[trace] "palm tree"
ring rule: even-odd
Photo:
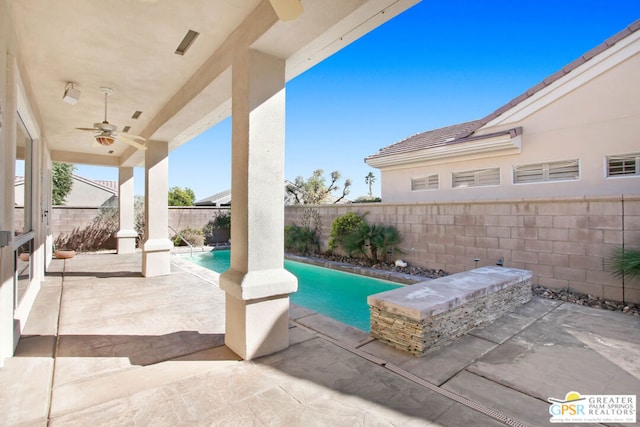
[[[373,197],[372,192],[372,185],[375,181],[376,180],[375,175],[371,172],[370,171],[366,177],[365,175],[365,184],[368,184],[369,188],[369,196],[372,197]]]

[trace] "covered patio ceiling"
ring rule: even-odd
[[[108,103],[108,121],[120,130],[130,125],[129,133],[140,135],[150,140],[168,141],[170,151],[228,117],[231,111],[231,64],[234,47],[240,42],[249,42],[252,48],[286,60],[286,81],[295,77],[368,32],[415,4],[420,0],[302,0],[303,14],[294,21],[280,21],[268,0],[104,0],[8,0],[17,34],[21,75],[33,112],[42,125],[40,133],[51,151],[52,160],[106,166],[144,166],[144,152],[118,141],[108,147],[95,145],[92,134],[74,130],[78,127],[90,127],[104,119],[104,96],[100,88],[109,86],[113,91]],[[82,93],[74,106],[62,101],[67,82],[73,82]],[[200,34],[183,56],[174,53],[189,29]],[[136,111],[142,112],[137,119],[131,118]]]

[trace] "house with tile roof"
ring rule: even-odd
[[[71,191],[66,196],[64,205],[68,207],[94,207],[109,206],[117,204],[118,192],[118,182],[105,180],[91,180],[72,173],[72,184]],[[15,206],[24,206],[24,177],[15,177]]]
[[[364,159],[367,164],[381,171],[382,202],[395,203],[525,199],[577,196],[640,195],[640,45],[640,19],[628,27],[484,118],[417,134],[381,149]]]

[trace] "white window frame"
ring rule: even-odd
[[[501,173],[500,168],[484,168],[486,169],[469,170],[467,171],[453,172],[451,176],[452,180],[452,188],[463,188],[482,187],[499,186],[501,183]],[[497,182],[483,183],[483,175],[486,175],[491,174],[489,179],[497,179]],[[463,185],[459,184],[457,180],[463,178],[465,175],[468,182]]]
[[[518,165],[514,165],[512,169],[512,179],[514,185],[520,185],[544,183],[554,183],[566,181],[576,181],[580,179],[581,175],[581,167],[579,159],[571,159],[569,160],[555,161]],[[565,178],[554,176],[554,169],[564,169],[574,166],[576,167],[575,175]],[[524,172],[526,169],[529,173],[529,176],[538,175],[539,179],[531,179],[524,181],[518,179],[518,172]]]
[[[439,189],[439,174],[432,174],[428,175],[414,177],[411,178],[410,187],[410,191],[434,191]],[[416,188],[415,184],[422,182],[424,183],[424,187],[420,188]]]
[[[605,156],[605,178],[623,178],[636,177],[640,176],[640,153],[632,153],[628,154],[618,155]],[[630,161],[634,162],[634,173],[622,173],[613,175],[610,173],[611,169],[611,160]]]

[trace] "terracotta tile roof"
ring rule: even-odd
[[[457,143],[472,136],[475,131],[491,121],[566,75],[575,69],[640,29],[640,20],[637,20],[623,30],[609,38],[601,44],[590,50],[558,71],[480,120],[476,120],[429,131],[414,135],[401,141],[380,149],[378,153],[368,156],[365,160],[380,158],[397,154],[444,146],[453,143]]]
[[[378,153],[367,157],[367,159],[377,158],[381,157],[443,146],[451,142],[467,137],[480,127],[482,121],[477,120],[450,126],[425,132],[414,135],[401,141],[380,149]]]
[[[108,180],[94,180],[92,181],[102,186],[110,189],[117,193],[119,190],[118,185],[119,185],[118,181]]]

